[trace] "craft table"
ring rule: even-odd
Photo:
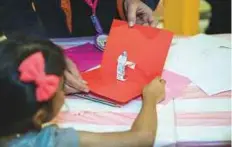
[[[183,92],[179,97],[171,99],[168,104],[158,104],[158,129],[155,146],[184,146],[182,147],[191,146],[231,146],[231,91],[222,93],[214,96],[208,96],[194,84],[191,84],[185,88]],[[129,129],[131,125],[138,113],[141,107],[141,100],[134,100],[128,104],[120,108],[108,106],[70,96],[66,100],[66,105],[58,116],[56,122],[62,127],[73,127],[78,130],[100,132],[121,131]],[[82,44],[89,42],[92,43],[92,37],[88,38],[79,38],[59,39],[55,39],[52,41],[65,48]],[[230,35],[222,35],[221,37],[230,37]]]

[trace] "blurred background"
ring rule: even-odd
[[[177,35],[181,35],[186,36],[194,35],[199,33],[214,34],[218,34],[231,33],[231,0],[160,0],[160,2],[154,13],[154,17],[159,21],[158,27],[167,29],[173,32]],[[0,30],[0,40],[5,38],[2,32]]]
[[[161,0],[159,5],[155,12],[154,13],[154,17],[158,18],[159,22],[159,27],[163,28],[164,26],[165,28],[164,21],[165,19],[169,19],[169,23],[174,26],[170,26],[169,28],[174,29],[182,29],[177,27],[182,25],[187,22],[193,23],[195,24],[185,24],[187,28],[187,29],[191,29],[191,25],[195,26],[196,21],[197,21],[197,30],[192,32],[187,32],[186,36],[187,35],[190,35],[196,33],[218,34],[227,33],[231,33],[231,0],[173,0]],[[186,34],[183,32],[177,32],[180,34]],[[165,13],[170,16],[165,17]],[[172,13],[176,11],[179,11],[174,14]],[[177,21],[181,23],[176,24]],[[195,14],[195,13],[199,13],[200,14]],[[183,18],[178,18],[178,17],[182,17]],[[197,19],[197,20],[193,20],[193,19]],[[164,9],[169,9],[167,10]],[[172,18],[169,17],[174,17]]]

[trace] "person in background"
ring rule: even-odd
[[[50,38],[54,38],[76,36],[90,36],[95,35],[95,31],[90,19],[91,12],[91,8],[86,4],[85,0],[18,0],[1,0],[0,3],[0,28],[8,38],[12,36],[12,33],[18,32],[23,33],[29,35],[33,34],[34,35],[46,37]],[[152,12],[156,7],[159,1],[160,0],[143,0],[145,1],[137,0],[99,0],[96,10],[96,14],[99,18],[101,24],[105,32],[108,33],[113,19],[116,18],[127,19],[130,24],[139,23],[148,25],[155,26],[155,22],[152,16]]]
[[[206,31],[207,34],[216,34],[231,33],[231,0],[207,0],[207,2],[211,5],[212,9],[210,23],[208,29]]]
[[[61,48],[49,41],[34,39],[21,38],[19,39],[10,39],[3,41],[0,45],[0,62],[3,66],[0,66],[0,116],[5,119],[0,120],[0,146],[3,147],[85,147],[150,147],[154,144],[157,128],[157,121],[156,104],[164,98],[165,90],[165,81],[158,77],[151,81],[143,90],[143,103],[139,114],[132,125],[131,129],[123,132],[101,133],[86,132],[82,131],[77,131],[72,128],[60,128],[55,125],[50,125],[42,127],[43,124],[47,123],[56,117],[64,103],[64,74],[66,67],[66,62]]]
[[[157,23],[153,16],[153,12],[157,6],[159,2],[159,0],[99,0],[96,15],[97,15],[105,33],[108,33],[110,29],[112,21],[114,18],[127,20],[130,26],[133,26],[135,23],[145,25],[149,25],[154,27],[158,24]],[[90,7],[86,4],[85,0],[70,0],[71,7],[72,13],[71,12],[72,20],[72,27],[73,25],[72,32],[73,36],[87,36],[85,35],[91,36],[95,35],[95,30],[93,26],[92,28],[92,23],[90,17],[92,14],[91,7]],[[82,22],[84,23],[79,23]],[[88,28],[87,30],[85,29]]]

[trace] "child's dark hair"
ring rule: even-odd
[[[63,51],[57,46],[51,42],[47,40],[31,39],[25,37],[16,39],[6,40],[0,43],[0,114],[1,118],[0,125],[0,136],[8,136],[17,133],[23,133],[30,129],[34,129],[33,125],[32,120],[33,115],[41,108],[47,109],[48,113],[52,113],[52,99],[45,102],[36,102],[35,90],[36,86],[34,83],[24,83],[19,80],[19,75],[18,68],[21,62],[27,57],[32,54],[36,52],[42,52],[43,56],[45,60],[45,72],[48,74],[52,74],[62,77],[66,66]]]

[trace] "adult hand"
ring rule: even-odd
[[[89,92],[89,89],[87,85],[87,82],[83,80],[80,73],[73,62],[70,59],[66,58],[67,68],[64,73],[65,81],[65,93],[67,94],[71,94],[81,92]]]
[[[148,26],[156,27],[157,25],[157,23],[153,16],[153,12],[151,8],[150,8],[144,3],[140,0],[125,0],[124,3],[124,7],[126,12],[126,16],[130,27],[132,27],[135,25],[133,24],[138,24]]]

